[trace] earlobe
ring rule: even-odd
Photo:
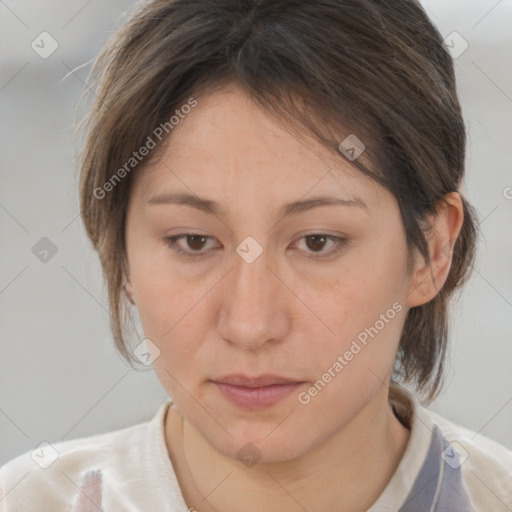
[[[411,278],[409,292],[407,297],[409,307],[415,307],[427,303],[437,295],[445,283],[448,276],[452,261],[453,249],[463,223],[463,204],[459,193],[453,192],[446,195],[439,201],[436,209],[437,215],[429,216],[428,220],[432,226],[427,236],[429,250],[430,262],[426,263],[424,258],[417,254],[415,267]]]

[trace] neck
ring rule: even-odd
[[[382,388],[381,392],[343,429],[314,449],[294,459],[276,463],[260,464],[248,468],[215,449],[192,424],[186,421],[174,407],[170,408],[166,428],[167,445],[186,504],[200,512],[235,512],[242,508],[247,512],[278,509],[283,511],[305,509],[323,512],[332,510],[365,511],[375,502],[393,475],[405,450],[410,433],[395,417],[387,399],[387,388]]]

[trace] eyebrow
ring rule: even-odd
[[[306,199],[300,200],[285,204],[281,208],[279,212],[279,217],[283,217],[291,215],[295,215],[314,208],[324,206],[353,206],[369,211],[368,207],[363,200],[357,197],[343,198],[327,195],[317,195]],[[217,216],[226,216],[228,212],[215,201],[195,195],[186,193],[163,193],[150,198],[146,203],[152,205],[169,204],[184,205],[195,208],[206,213],[213,214]]]

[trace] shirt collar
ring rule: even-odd
[[[367,512],[439,512],[443,511],[458,512],[473,511],[462,482],[460,457],[443,436],[441,429],[414,395],[402,386],[394,385],[390,395],[390,402],[397,416],[412,431],[404,454],[390,481],[378,499]]]

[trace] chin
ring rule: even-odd
[[[250,427],[244,427],[242,431],[237,431],[229,430],[233,437],[224,436],[221,438],[214,436],[211,438],[203,433],[211,445],[228,457],[238,460],[248,467],[258,464],[270,464],[284,462],[295,459],[307,452],[307,446],[297,443],[294,435],[283,427],[279,427],[275,430],[275,426],[270,428],[266,425],[257,426],[252,424]],[[304,439],[300,440],[304,443]]]

